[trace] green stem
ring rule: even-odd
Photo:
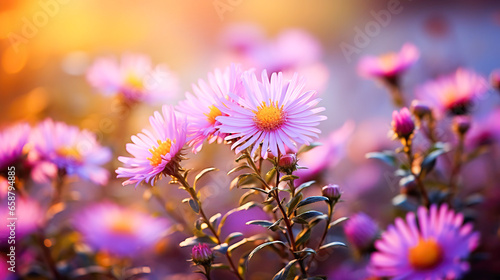
[[[212,233],[216,240],[218,245],[221,245],[222,243],[219,235],[210,222],[202,207],[201,201],[198,198],[195,191],[184,178],[180,173],[178,173],[173,175],[178,181],[186,190],[189,193],[193,200],[197,202],[199,207],[199,212],[205,223],[209,229]],[[227,250],[225,254],[233,272],[237,277],[238,279],[243,280],[243,279],[234,263],[233,262],[229,253]]]
[[[414,157],[412,152],[411,139],[405,139],[404,144],[404,152],[406,153],[409,163],[409,170],[415,179],[416,184],[420,191],[422,199],[423,199],[424,205],[428,207],[430,204],[429,198],[426,190],[425,187],[422,182],[420,176],[414,173],[413,171],[413,167]]]
[[[328,203],[328,219],[327,217],[325,228],[321,237],[320,241],[316,247],[315,251],[318,251],[319,249],[322,245],[326,238],[333,213],[333,210],[335,206],[336,202],[336,201],[332,203]],[[307,266],[307,268],[308,270],[310,266],[315,258],[316,255],[313,255],[310,260]]]
[[[454,164],[451,173],[449,183],[449,193],[450,191],[449,201],[451,202],[452,199],[455,194],[456,196],[457,190],[457,181],[459,173],[461,169],[462,163],[462,156],[464,148],[464,138],[465,138],[463,134],[459,134],[459,139],[458,146],[455,153],[454,158]]]

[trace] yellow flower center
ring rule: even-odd
[[[116,220],[112,221],[111,226],[111,228],[110,228],[113,233],[120,234],[129,234],[133,233],[133,229],[134,230],[130,222],[130,220],[126,217],[117,217]]]
[[[76,147],[61,147],[55,152],[60,156],[77,161],[81,161],[82,157]]]
[[[258,128],[265,131],[269,131],[274,130],[278,128],[286,121],[286,117],[283,111],[283,104],[280,108],[277,101],[274,105],[271,101],[269,106],[264,102],[261,103],[263,104],[257,108],[259,109],[255,112],[254,110],[255,115],[253,119]]]
[[[221,116],[222,114],[222,113],[218,108],[213,105],[212,105],[209,107],[210,111],[207,115],[205,112],[205,114],[207,117],[208,122],[213,125],[214,125],[216,121],[216,117]]]
[[[430,269],[435,267],[441,262],[443,257],[443,253],[441,248],[437,242],[433,239],[428,239],[426,240],[420,239],[416,245],[409,249],[409,262],[413,268],[421,270]]]
[[[396,53],[387,53],[389,54],[382,55],[379,59],[379,61],[381,68],[387,71],[392,70],[395,66],[397,63],[398,57]]]
[[[125,84],[133,88],[138,89],[138,90],[143,89],[144,85],[143,83],[143,79],[136,75],[132,73],[130,73],[126,76],[125,83]]]
[[[162,161],[162,156],[163,156],[170,152],[172,142],[169,138],[165,141],[157,140],[158,146],[156,147],[151,147],[153,148],[149,149],[150,153],[151,151],[152,157],[146,159],[150,160],[150,164],[155,167],[159,165]]]

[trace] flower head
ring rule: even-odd
[[[374,220],[364,213],[357,213],[357,214],[350,216],[349,220],[346,221],[344,225],[344,231],[346,236],[350,243],[354,245],[358,249],[363,250],[367,249],[371,247],[375,241],[379,233],[379,229],[377,225]]]
[[[204,244],[200,244],[197,246],[195,245],[192,249],[192,259],[195,264],[201,265],[208,266],[212,263],[214,258],[212,250],[211,250],[207,244],[203,243]]]
[[[460,277],[469,267],[466,259],[472,250],[478,246],[479,234],[474,232],[471,224],[463,224],[463,215],[450,210],[446,204],[439,207],[433,204],[428,211],[424,206],[418,209],[418,225],[415,213],[407,213],[406,222],[400,218],[396,219],[395,226],[391,225],[375,244],[378,251],[372,254],[370,269],[374,275],[384,277],[394,277],[398,279],[455,279]]]
[[[446,113],[454,115],[459,115],[468,114],[475,100],[486,92],[488,87],[485,79],[472,71],[460,68],[454,73],[447,76],[441,77],[436,80],[428,82],[416,91],[417,97],[421,100],[426,101],[435,106],[438,110],[439,115]]]
[[[7,166],[14,164],[24,156],[26,151],[25,147],[29,140],[30,130],[30,126],[26,123],[19,123],[19,124],[11,126],[7,128],[0,132],[0,143],[2,143],[0,146],[0,167],[2,171],[6,170]]]
[[[392,79],[398,76],[416,62],[419,57],[419,51],[413,44],[407,43],[401,48],[400,53],[388,53],[377,57],[371,56],[362,57],[358,65],[358,71],[361,76],[368,78],[379,78]]]
[[[173,176],[180,168],[179,163],[182,158],[181,152],[186,142],[186,135],[187,123],[184,116],[176,116],[176,113],[172,107],[164,105],[162,108],[162,114],[156,112],[150,118],[150,123],[153,129],[152,132],[144,128],[141,133],[131,137],[132,143],[126,144],[126,150],[134,157],[119,157],[118,160],[125,164],[125,167],[119,167],[116,171],[118,178],[129,178],[122,185],[134,184],[138,185],[144,181],[153,185],[160,178],[162,174]]]
[[[45,220],[44,215],[45,211],[36,200],[27,197],[25,198],[16,198],[16,210],[15,214],[17,219],[15,223],[15,227],[16,239],[19,238],[20,239],[30,234],[36,232],[40,228],[44,226]],[[0,228],[0,241],[7,241],[10,234],[11,230],[8,226],[4,226]],[[4,211],[0,216],[3,220],[7,220],[9,217],[9,211]]]
[[[397,136],[398,138],[402,139],[406,139],[410,137],[412,135],[415,128],[415,125],[411,117],[411,115],[409,111],[406,107],[403,107],[399,112],[395,110],[392,115],[392,127],[394,132]]]
[[[223,114],[218,108],[221,104],[222,100],[227,100],[229,92],[241,97],[244,89],[241,80],[241,71],[239,66],[233,64],[223,72],[217,69],[212,73],[208,73],[208,83],[200,79],[197,86],[193,85],[194,96],[190,93],[186,93],[186,99],[180,102],[177,109],[186,115],[189,122],[187,133],[189,146],[193,146],[193,153],[201,150],[203,142],[208,139],[209,143],[216,141],[221,142],[227,134],[221,133],[217,127],[220,123],[215,119]]]
[[[143,252],[151,248],[163,237],[168,225],[167,221],[159,218],[155,218],[149,215],[109,203],[100,203],[87,208],[75,215],[73,224],[77,230],[81,233],[84,241],[95,250],[102,250],[114,255],[121,256],[132,256],[138,253]]]
[[[247,92],[243,98],[230,93],[230,97],[236,102],[224,102],[224,106],[218,108],[228,116],[220,116],[216,118],[221,124],[219,128],[220,132],[231,134],[224,139],[229,140],[235,140],[231,148],[238,152],[253,145],[252,155],[262,142],[261,157],[267,158],[268,148],[274,156],[287,154],[286,147],[297,153],[297,145],[308,144],[321,132],[316,127],[320,121],[325,120],[325,116],[317,115],[325,108],[316,106],[320,100],[315,98],[316,92],[312,91],[303,92],[304,81],[295,75],[291,81],[284,81],[281,73],[273,73],[269,79],[266,71],[263,70],[260,83],[254,73],[247,72],[243,76],[243,82]]]
[[[339,186],[334,184],[330,184],[325,186],[322,188],[322,195],[327,198],[332,202],[337,201],[340,199],[341,195],[342,194]]]
[[[108,171],[100,165],[107,163],[111,158],[111,152],[109,148],[103,147],[98,143],[94,134],[86,130],[81,130],[75,126],[70,126],[62,122],[55,122],[51,119],[47,119],[39,124],[34,130],[31,136],[31,141],[40,161],[52,163],[69,175],[75,174],[94,183],[103,185],[107,183],[109,175]]]
[[[124,54],[120,63],[113,58],[100,58],[90,67],[87,73],[87,80],[92,86],[106,95],[119,95],[127,101],[132,102],[146,101],[147,102],[164,101],[175,94],[177,90],[177,78],[163,65],[159,65],[153,68],[150,58],[144,55],[136,54]]]

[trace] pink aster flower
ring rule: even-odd
[[[372,254],[371,259],[370,270],[374,275],[384,277],[394,277],[391,279],[457,279],[468,270],[469,266],[466,260],[472,250],[478,246],[479,234],[474,232],[471,224],[463,224],[464,219],[462,214],[457,214],[446,205],[438,206],[433,204],[428,211],[424,206],[418,209],[418,225],[415,213],[407,213],[406,222],[400,218],[396,219],[395,226],[390,225],[387,230],[375,244],[378,251]]]
[[[368,249],[372,246],[376,239],[379,233],[379,229],[375,221],[370,217],[364,213],[360,212],[349,217],[349,220],[345,222],[344,226],[344,230],[346,237],[350,243],[354,245],[357,249],[364,250]]]
[[[165,234],[169,226],[167,221],[163,219],[153,217],[147,214],[129,209],[110,203],[100,203],[87,208],[74,216],[73,226],[82,234],[83,241],[96,250],[101,250],[117,256],[133,256],[151,249]]]
[[[421,100],[435,106],[436,107],[438,116],[442,116],[445,112],[455,115],[462,115],[468,113],[475,100],[483,95],[487,91],[488,87],[487,80],[472,71],[460,68],[456,72],[450,75],[441,77],[436,80],[428,82],[419,88],[416,93],[417,97]]]
[[[273,73],[269,79],[265,69],[261,76],[261,82],[258,81],[256,75],[248,72],[243,75],[243,81],[246,91],[245,97],[240,97],[230,92],[229,96],[236,102],[224,102],[224,106],[219,106],[219,110],[228,116],[220,116],[216,118],[221,124],[219,128],[220,132],[230,134],[224,140],[235,140],[231,148],[238,152],[253,145],[252,154],[257,150],[258,146],[262,143],[261,157],[267,158],[268,148],[274,156],[287,154],[286,147],[296,153],[298,145],[311,143],[321,131],[315,127],[327,117],[317,114],[324,111],[324,107],[316,107],[320,100],[316,98],[316,91],[303,91],[304,81],[296,75],[289,81],[284,80],[281,73]]]
[[[485,117],[473,123],[472,124],[470,130],[469,130],[465,139],[467,146],[472,149],[482,146],[489,145],[500,142],[500,109],[497,108],[491,112]]]
[[[144,101],[151,103],[159,101],[166,101],[175,96],[178,86],[178,81],[174,74],[164,65],[153,66],[149,57],[139,54],[123,54],[120,64],[115,59],[110,57],[97,59],[87,72],[87,80],[91,85],[105,95],[119,95],[127,101],[132,103]]]
[[[211,250],[207,244],[203,243],[202,244],[196,245],[192,248],[192,259],[195,264],[204,265],[210,266],[214,258],[212,250]]]
[[[197,152],[201,150],[203,142],[208,139],[209,144],[217,140],[220,144],[224,138],[228,134],[220,133],[217,127],[220,123],[215,118],[222,115],[221,111],[216,107],[220,105],[222,100],[226,100],[230,92],[238,96],[242,96],[244,89],[241,80],[241,71],[239,67],[233,64],[223,72],[217,69],[212,73],[208,73],[208,83],[200,79],[197,86],[193,84],[193,89],[194,95],[190,93],[186,93],[186,99],[180,102],[177,108],[180,112],[184,113],[187,117],[189,124],[187,131],[187,137],[190,139],[188,144],[193,147],[193,152]]]
[[[0,132],[0,168],[0,172],[4,172],[7,168],[9,166],[17,163],[17,161],[22,159],[26,151],[25,147],[28,142],[30,133],[30,126],[26,123],[19,123],[19,124],[11,126],[7,128]]]
[[[373,56],[362,57],[358,65],[358,71],[361,76],[368,78],[377,78],[392,79],[399,75],[406,70],[418,60],[419,56],[419,51],[413,44],[407,43],[401,48],[400,53],[388,53],[377,57]]]
[[[125,185],[136,183],[136,188],[140,183],[144,181],[149,184],[154,185],[159,178],[163,175],[173,175],[177,173],[180,167],[179,163],[182,158],[182,149],[186,143],[187,122],[185,116],[176,116],[176,113],[172,107],[164,105],[162,108],[162,114],[156,112],[150,118],[150,123],[153,129],[152,131],[143,128],[142,132],[131,138],[132,142],[126,145],[126,150],[134,157],[119,157],[118,160],[125,164],[125,167],[119,167],[116,171],[118,178],[130,178],[122,183]]]
[[[408,108],[404,107],[399,112],[395,110],[392,115],[392,128],[397,137],[401,139],[407,139],[412,135],[415,128],[415,125],[412,118]]]
[[[35,128],[31,136],[31,141],[41,162],[49,162],[57,166],[60,170],[64,170],[69,176],[74,174],[98,184],[103,185],[107,183],[109,176],[109,172],[101,166],[106,163],[111,159],[111,152],[109,148],[103,147],[98,143],[95,135],[89,131],[85,130],[81,130],[75,126],[70,126],[62,122],[55,122],[51,119],[46,119]]]
[[[2,211],[1,217],[3,221],[12,222],[7,219],[10,218],[17,218],[14,223],[16,224],[15,229],[16,238],[20,239],[36,231],[44,225],[45,220],[44,216],[45,210],[41,208],[37,201],[29,198],[21,198],[17,197],[16,200],[16,207],[15,216],[10,216],[8,211]],[[8,236],[10,235],[10,228],[6,226],[2,226],[0,229],[0,241],[5,242],[4,244],[6,244]],[[5,207],[7,207],[7,203],[4,203]]]

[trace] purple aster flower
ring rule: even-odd
[[[372,246],[376,239],[379,233],[379,228],[373,219],[364,213],[361,212],[350,216],[349,220],[345,222],[344,226],[344,230],[347,240],[359,250],[364,250],[368,249]]]
[[[214,257],[214,256],[212,251],[207,244],[203,243],[204,244],[195,245],[192,249],[192,259],[195,264],[210,266],[213,261]]]
[[[212,73],[208,73],[208,83],[200,79],[197,86],[193,85],[194,96],[190,93],[186,93],[186,99],[180,102],[176,109],[185,114],[188,120],[189,124],[187,131],[187,136],[189,140],[188,144],[193,147],[193,152],[198,152],[202,147],[203,142],[207,139],[211,143],[217,140],[220,144],[228,134],[220,133],[217,127],[220,123],[215,118],[222,115],[221,111],[217,107],[221,105],[221,100],[227,100],[229,91],[230,92],[240,97],[243,93],[244,89],[241,80],[241,71],[239,66],[233,64],[223,72],[217,69]]]
[[[324,111],[324,107],[316,107],[320,100],[316,98],[316,91],[303,91],[304,81],[296,75],[289,81],[284,80],[281,73],[273,73],[269,79],[267,71],[263,70],[260,83],[255,74],[248,72],[243,75],[243,81],[246,91],[245,97],[240,97],[230,93],[229,95],[236,102],[224,102],[224,106],[218,106],[221,112],[228,116],[220,116],[216,119],[222,124],[219,126],[220,132],[231,134],[224,140],[235,140],[231,148],[235,149],[237,153],[253,144],[252,155],[256,151],[260,143],[262,143],[261,157],[267,158],[268,148],[274,156],[287,154],[286,147],[297,153],[297,145],[308,144],[318,137],[320,130],[315,127],[327,117],[317,114]]]
[[[408,108],[404,107],[399,112],[395,110],[392,115],[392,128],[397,137],[401,139],[407,139],[412,135],[415,128],[415,126]]]
[[[11,126],[7,128],[0,132],[0,143],[2,143],[0,146],[0,169],[2,173],[7,167],[14,164],[24,156],[26,151],[25,147],[29,140],[30,130],[30,126],[26,123],[19,123],[19,124]]]
[[[117,256],[132,256],[150,249],[164,236],[169,226],[166,220],[153,217],[149,215],[106,202],[94,205],[85,209],[75,215],[73,222],[74,227],[82,234],[83,241],[96,250],[101,250]]]
[[[38,202],[29,198],[16,198],[16,210],[15,212],[17,220],[15,222],[15,229],[16,239],[20,239],[36,231],[43,226],[45,222],[45,218],[44,216],[45,212],[38,203]],[[10,234],[11,229],[7,226],[2,226],[0,229],[0,240],[6,244],[7,244],[7,239]],[[8,211],[2,211],[2,214],[0,216],[2,220],[7,221],[10,216]],[[5,202],[5,208],[7,205]]]
[[[178,81],[174,74],[164,65],[159,65],[153,68],[150,58],[144,55],[138,54],[123,54],[120,64],[112,57],[97,59],[87,72],[87,80],[91,85],[105,95],[119,95],[127,101],[132,103],[144,101],[151,103],[159,101],[166,101],[175,96],[178,86]]]
[[[341,190],[339,186],[335,184],[328,184],[322,188],[322,194],[323,196],[328,198],[331,202],[335,202],[339,200],[342,194]]]
[[[234,25],[229,27],[223,36],[224,43],[229,47],[229,51],[224,52],[224,56],[228,56],[222,61],[237,61],[243,64],[245,68],[255,68],[258,73],[265,69],[270,73],[278,72],[282,72],[285,78],[292,78],[295,72],[301,73],[308,81],[305,89],[314,89],[322,93],[328,82],[329,70],[321,61],[323,51],[321,45],[316,38],[306,31],[299,29],[288,29],[281,32],[274,38],[265,38],[264,30],[259,26],[253,25]]]
[[[433,81],[427,82],[417,90],[416,94],[419,99],[432,105],[437,109],[436,114],[441,117],[446,113],[449,113],[455,115],[462,115],[468,113],[475,100],[481,96],[487,91],[488,87],[487,80],[472,71],[460,68],[456,72],[450,75],[441,77]]]
[[[134,157],[125,157],[121,156],[117,159],[126,165],[123,167],[119,167],[116,171],[118,178],[130,178],[122,183],[125,185],[136,183],[136,188],[140,183],[144,181],[149,184],[154,185],[159,178],[163,175],[174,175],[180,168],[179,163],[182,158],[182,149],[186,143],[187,122],[185,116],[176,116],[176,113],[172,107],[164,105],[162,108],[162,114],[156,112],[149,119],[153,130],[142,129],[142,133],[140,133],[131,137],[132,143],[128,143],[125,149]]]
[[[472,251],[478,246],[479,234],[474,232],[471,224],[463,224],[463,215],[456,213],[445,205],[440,206],[432,205],[428,211],[424,206],[418,209],[418,225],[415,213],[407,213],[406,222],[400,218],[396,219],[395,226],[390,225],[387,230],[375,244],[378,251],[372,254],[371,259],[370,270],[375,276],[390,277],[394,279],[457,279],[470,268],[466,259]]]
[[[111,159],[111,152],[109,148],[103,147],[98,143],[95,135],[89,131],[85,130],[81,130],[75,126],[70,126],[62,122],[55,122],[51,119],[46,119],[35,128],[31,136],[31,141],[40,160],[54,164],[60,169],[65,171],[69,175],[75,174],[96,184],[105,185],[109,178],[109,172],[101,166],[106,163]]]
[[[485,117],[471,124],[471,127],[467,134],[467,136],[465,139],[467,146],[473,149],[482,146],[489,145],[500,142],[500,121],[499,123],[500,115],[500,109],[496,109],[491,112]]]
[[[358,71],[361,76],[368,78],[377,78],[392,79],[400,74],[407,69],[417,61],[419,57],[419,51],[413,44],[407,43],[401,48],[400,53],[389,53],[377,57],[373,56],[366,56],[361,59],[358,65]]]

